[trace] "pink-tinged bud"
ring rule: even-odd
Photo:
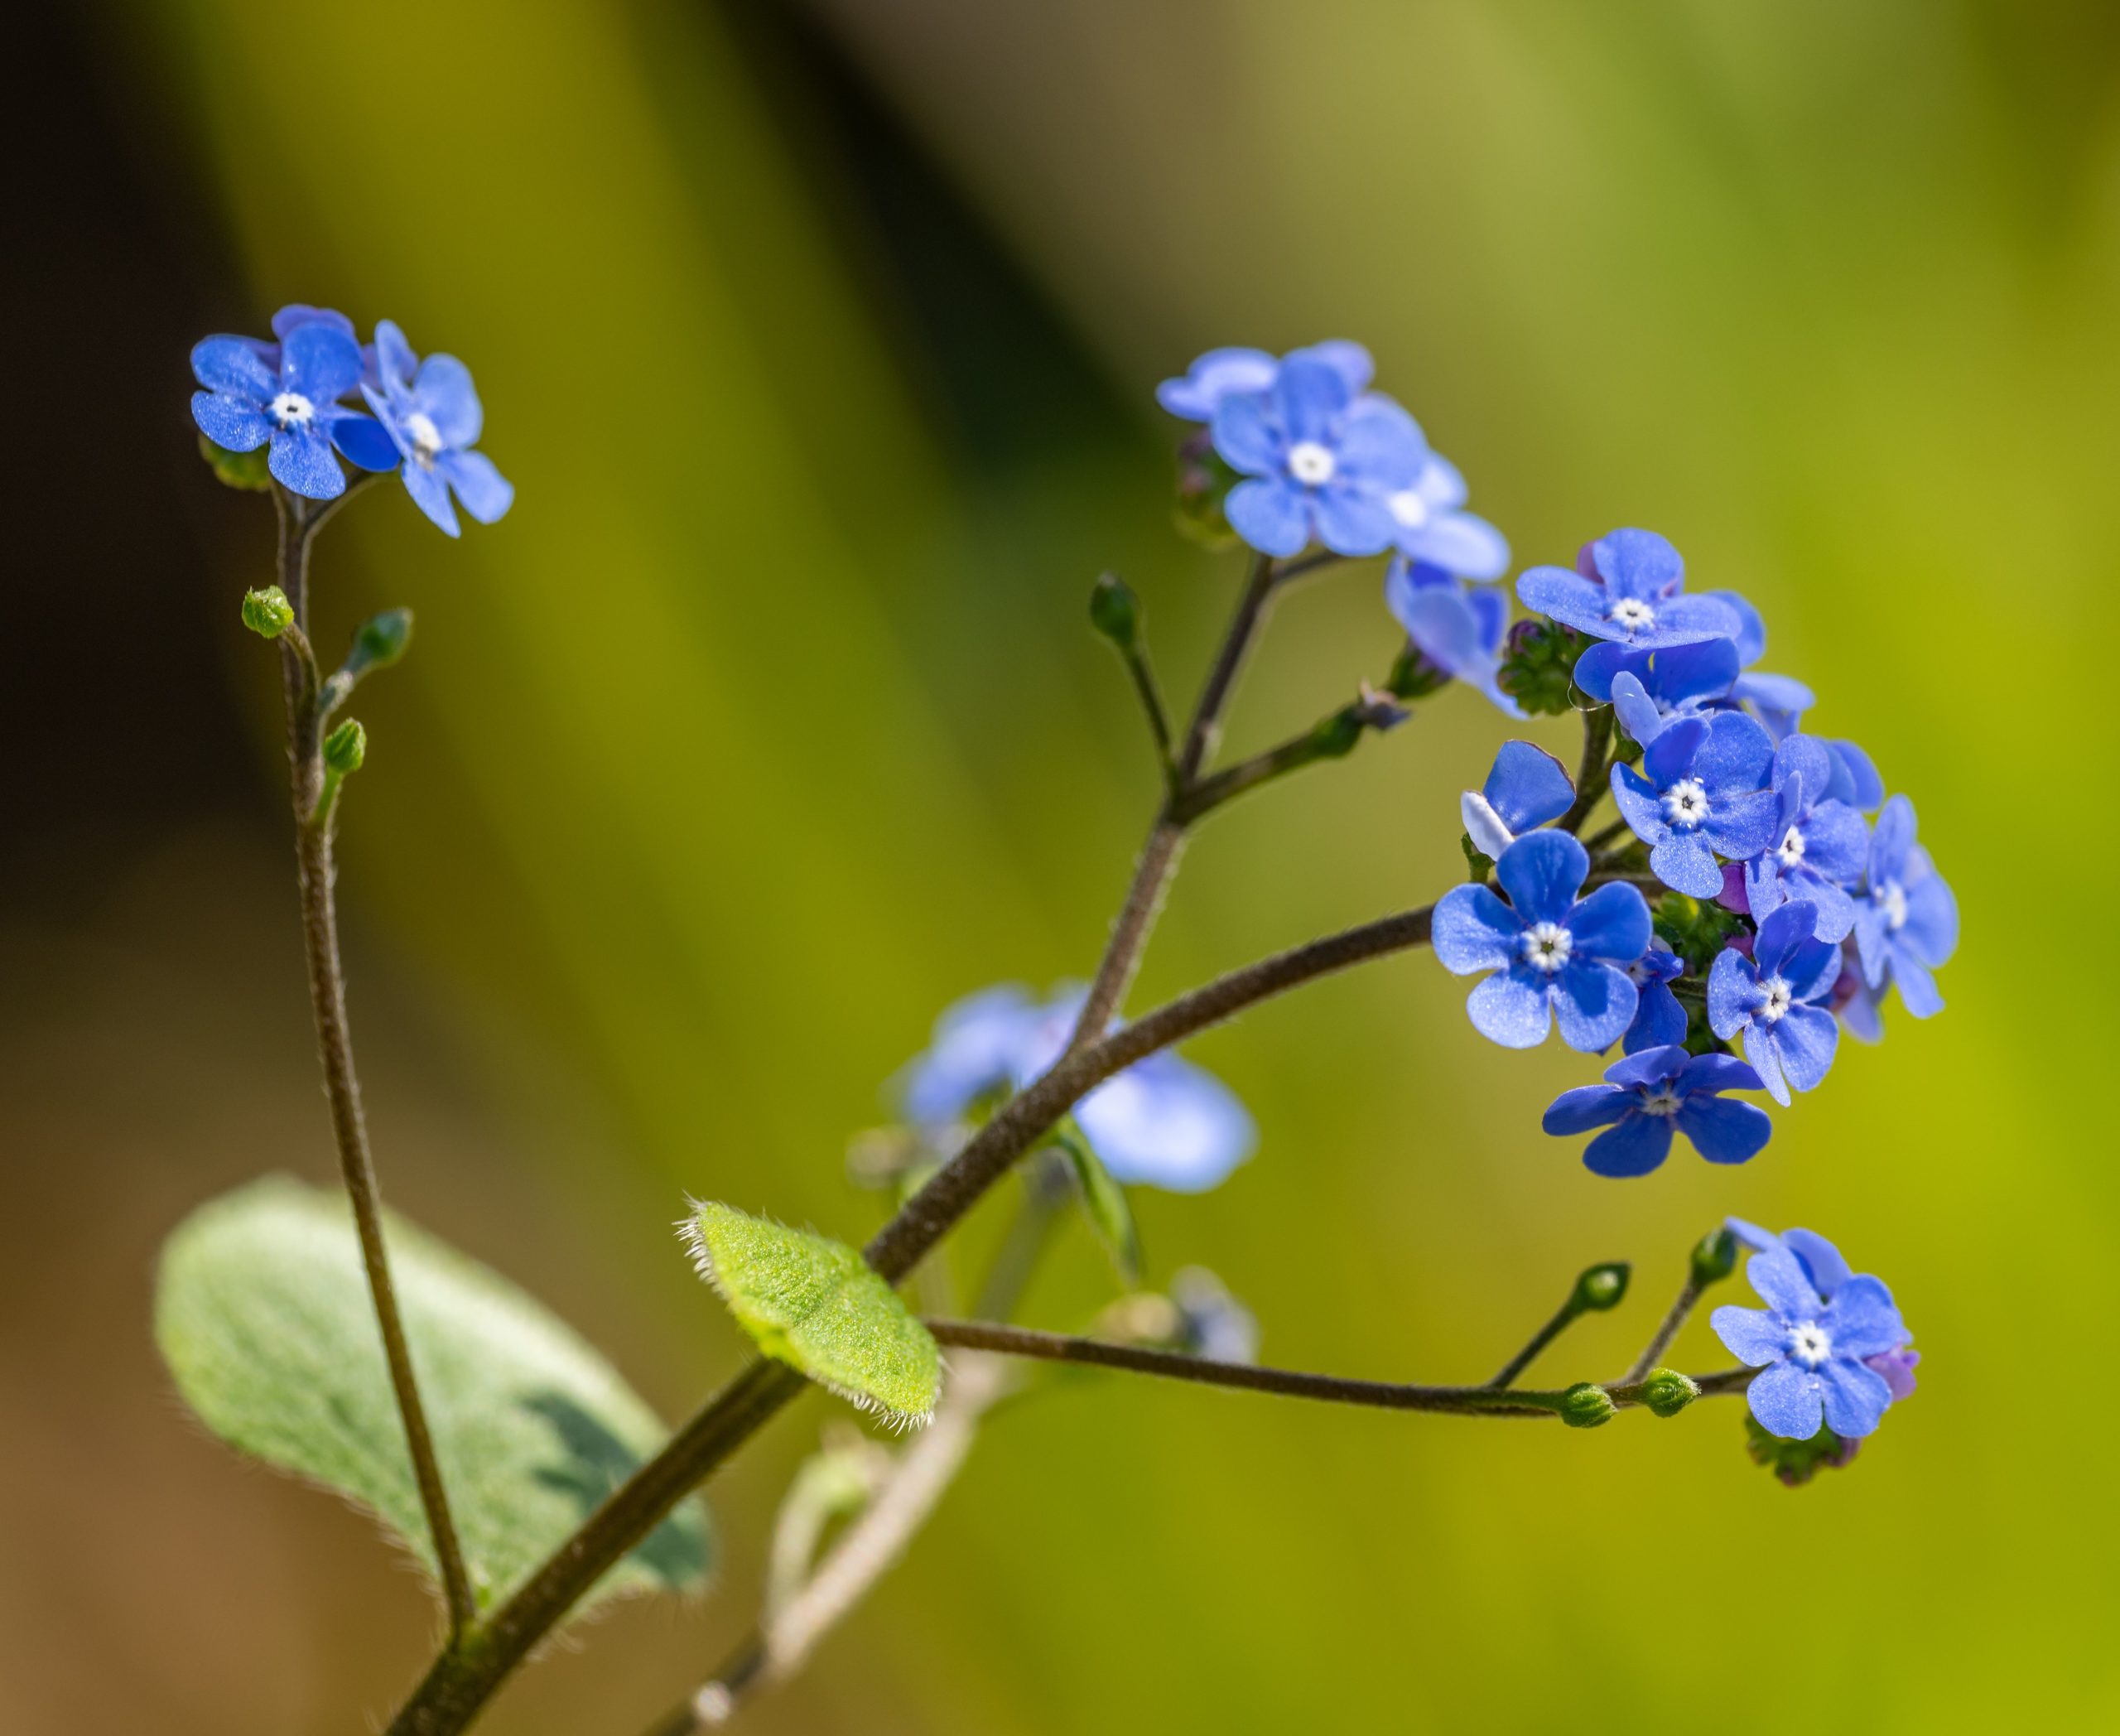
[[[1746,890],[1744,866],[1737,863],[1726,863],[1722,868],[1722,886],[1716,899],[1717,904],[1735,914],[1748,916],[1751,914]]]
[[[1902,1348],[1867,1357],[1864,1364],[1885,1379],[1895,1402],[1911,1397],[1916,1388],[1917,1384],[1913,1371],[1920,1361],[1920,1353],[1910,1348]]]

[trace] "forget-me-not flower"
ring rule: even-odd
[[[1225,398],[1212,419],[1212,441],[1222,458],[1246,478],[1231,489],[1224,508],[1229,523],[1252,547],[1277,557],[1298,554],[1314,539],[1342,556],[1371,556],[1392,546],[1398,527],[1389,504],[1391,497],[1414,485],[1428,451],[1419,427],[1403,408],[1376,393],[1357,393],[1340,369],[1313,354],[1298,351],[1283,360],[1271,388]]]
[[[1661,940],[1653,938],[1648,950],[1626,970],[1638,991],[1636,1011],[1622,1039],[1622,1052],[1629,1056],[1647,1049],[1684,1043],[1689,1027],[1688,1015],[1668,985],[1685,973],[1686,962]]]
[[[1824,1425],[1844,1439],[1859,1439],[1874,1431],[1894,1396],[1886,1377],[1868,1365],[1867,1359],[1900,1350],[1910,1337],[1887,1288],[1875,1276],[1855,1274],[1838,1285],[1830,1301],[1820,1296],[1794,1251],[1779,1245],[1756,1254],[1747,1261],[1747,1278],[1768,1306],[1761,1310],[1727,1304],[1713,1310],[1710,1324],[1726,1348],[1744,1364],[1761,1370],[1747,1389],[1751,1411],[1764,1428],[1785,1439],[1808,1439]]]
[[[1948,962],[1958,942],[1959,919],[1954,896],[1916,840],[1916,819],[1912,803],[1901,793],[1884,804],[1870,840],[1864,895],[1855,906],[1854,932],[1865,978],[1872,988],[1882,988],[1887,978],[1897,984],[1902,1001],[1915,1017],[1926,1018],[1942,1010],[1944,1003],[1930,972]]]
[[[1831,1302],[1838,1290],[1854,1277],[1851,1266],[1833,1244],[1816,1232],[1797,1227],[1776,1234],[1739,1218],[1730,1217],[1725,1222],[1739,1239],[1757,1251],[1780,1247],[1792,1254],[1823,1301]],[[1884,1378],[1894,1401],[1912,1396],[1917,1384],[1913,1371],[1920,1362],[1920,1353],[1911,1348],[1910,1333],[1892,1348],[1863,1357],[1865,1364]]]
[[[1431,941],[1438,959],[1455,974],[1491,972],[1467,997],[1467,1015],[1482,1034],[1507,1048],[1532,1048],[1544,1040],[1555,1018],[1569,1047],[1588,1053],[1605,1049],[1623,1034],[1636,1012],[1636,992],[1624,969],[1646,952],[1653,931],[1647,906],[1636,888],[1619,882],[1602,886],[1578,901],[1577,895],[1589,871],[1588,853],[1573,836],[1552,830],[1535,830],[1515,840],[1498,859],[1494,872],[1508,902],[1482,885],[1456,886],[1435,905]]]
[[[1808,1092],[1820,1083],[1833,1063],[1839,1028],[1831,1012],[1817,1003],[1830,996],[1840,971],[1840,949],[1814,937],[1818,909],[1806,899],[1781,904],[1760,924],[1749,958],[1736,946],[1726,948],[1711,966],[1707,990],[1707,1019],[1714,1034],[1726,1043],[1742,1034],[1746,1054],[1778,1103],[1790,1103],[1790,1087]]]
[[[1868,827],[1859,813],[1846,803],[1823,796],[1832,784],[1835,767],[1830,749],[1819,739],[1795,733],[1785,738],[1775,752],[1771,782],[1779,802],[1772,841],[1745,866],[1745,899],[1749,914],[1759,920],[1790,899],[1807,899],[1817,906],[1817,937],[1836,944],[1852,931],[1856,904],[1848,889],[1862,879],[1869,846]]]
[[[1385,586],[1386,605],[1426,663],[1442,674],[1474,687],[1510,718],[1522,719],[1524,713],[1517,701],[1501,687],[1501,647],[1507,630],[1508,604],[1495,588],[1466,583],[1437,567],[1395,554],[1386,567]]]
[[[1506,538],[1487,521],[1462,509],[1468,491],[1460,472],[1449,461],[1430,451],[1413,484],[1386,500],[1396,527],[1395,542],[1398,551],[1409,559],[1467,579],[1491,581],[1507,570],[1510,553]]]
[[[1825,793],[1829,798],[1843,802],[1866,814],[1873,814],[1882,808],[1886,798],[1884,783],[1867,754],[1851,740],[1827,740],[1825,745],[1833,760],[1833,774]]]
[[[391,469],[398,461],[389,437],[373,418],[337,403],[360,383],[361,354],[349,332],[330,322],[314,320],[289,327],[280,341],[277,364],[268,366],[256,340],[228,335],[209,336],[192,350],[194,375],[206,390],[194,393],[191,407],[198,426],[211,441],[229,451],[248,452],[269,445],[268,471],[283,487],[304,498],[330,500],[345,491],[345,476],[331,454],[334,446],[357,465],[373,471]]]
[[[453,538],[460,533],[450,491],[478,523],[492,523],[507,514],[515,491],[486,456],[473,450],[482,430],[483,412],[468,369],[455,357],[438,353],[420,360],[394,321],[378,321],[375,339],[382,386],[361,388],[402,456],[402,475],[411,497],[431,521]]]
[[[1603,1083],[1564,1092],[1544,1112],[1541,1126],[1549,1135],[1566,1136],[1604,1128],[1584,1150],[1583,1162],[1595,1174],[1614,1178],[1645,1175],[1667,1158],[1674,1131],[1684,1134],[1705,1160],[1722,1164],[1743,1163],[1763,1148],[1772,1134],[1770,1117],[1756,1106],[1722,1098],[1723,1091],[1761,1089],[1761,1080],[1753,1068],[1731,1056],[1717,1054],[1692,1056],[1680,1045],[1665,1045],[1630,1054],[1606,1068]]]
[[[243,340],[276,374],[279,369],[282,341],[290,332],[306,324],[321,323],[330,326],[358,342],[357,330],[351,319],[336,309],[301,304],[287,304],[276,311],[272,319],[272,340],[248,339]],[[365,383],[379,383],[374,345],[358,345],[362,362],[362,381]]]
[[[1499,859],[1518,836],[1560,817],[1573,804],[1576,792],[1565,769],[1554,755],[1529,742],[1512,740],[1503,743],[1480,792],[1466,791],[1461,798],[1461,818],[1474,848],[1491,859]]]
[[[1751,711],[1778,742],[1800,727],[1802,716],[1815,705],[1815,697],[1809,687],[1795,678],[1756,669],[1767,647],[1764,619],[1750,600],[1735,591],[1718,591],[1703,594],[1727,604],[1739,621],[1735,638],[1741,671],[1732,684],[1730,698]]]
[[[1636,742],[1645,746],[1674,717],[1695,715],[1727,693],[1737,676],[1737,648],[1730,639],[1717,639],[1647,649],[1612,640],[1592,644],[1577,661],[1573,673],[1574,684],[1590,697],[1613,704],[1621,728]]]
[[[1778,800],[1766,785],[1776,750],[1761,726],[1742,712],[1722,711],[1708,717],[1687,716],[1671,720],[1645,745],[1641,770],[1616,762],[1611,769],[1611,785],[1619,811],[1638,837],[1650,846],[1650,870],[1668,885],[1697,899],[1714,899],[1722,891],[1723,876],[1715,856],[1746,861],[1766,848],[1772,837]],[[1616,691],[1634,680],[1624,673],[1615,679]]]
[[[1211,423],[1224,400],[1231,396],[1267,391],[1275,383],[1283,359],[1255,347],[1224,347],[1207,351],[1195,359],[1184,375],[1162,381],[1156,388],[1157,401],[1167,412],[1184,420]],[[1332,340],[1308,346],[1291,354],[1310,356],[1336,369],[1346,381],[1352,393],[1363,392],[1373,376],[1373,362],[1366,347],[1350,340]]]
[[[1741,624],[1729,605],[1711,597],[1684,596],[1683,562],[1674,547],[1660,534],[1624,528],[1610,533],[1582,550],[1577,571],[1551,566],[1529,568],[1516,581],[1517,596],[1525,607],[1595,637],[1643,647],[1672,645],[1721,637],[1734,638]]]
[[[1043,1006],[1020,985],[1006,984],[979,991],[952,1004],[936,1020],[928,1048],[903,1072],[895,1087],[901,1110],[909,1121],[933,1135],[959,1121],[979,1099],[1015,1086],[1020,1058],[1044,1017]]]

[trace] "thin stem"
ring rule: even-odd
[[[1326,716],[1309,730],[1233,766],[1195,782],[1174,798],[1171,807],[1180,823],[1189,827],[1236,797],[1322,760],[1343,757],[1353,750],[1368,726],[1373,707],[1358,700]]]
[[[1557,823],[1559,829],[1572,833],[1578,832],[1584,821],[1607,791],[1609,779],[1608,750],[1611,744],[1614,715],[1612,706],[1606,704],[1583,713],[1583,746],[1576,780],[1576,799]]]
[[[1683,1328],[1705,1290],[1696,1271],[1689,1267],[1688,1278],[1652,1337],[1631,1365],[1621,1379],[1631,1382],[1638,1381],[1659,1365],[1666,1350]]]
[[[1488,1385],[1496,1391],[1508,1388],[1531,1362],[1578,1318],[1583,1310],[1578,1290],[1572,1290],[1570,1295],[1556,1313],[1501,1369]]]
[[[1158,750],[1159,761],[1167,782],[1173,774],[1173,735],[1159,687],[1144,649],[1136,645],[1124,648],[1120,653],[1131,678]]]
[[[1586,850],[1594,855],[1631,830],[1629,822],[1623,817],[1612,822],[1583,841]]]

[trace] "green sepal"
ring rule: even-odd
[[[1745,919],[1711,900],[1698,899],[1676,891],[1666,890],[1658,895],[1653,915],[1654,931],[1688,967],[1688,978],[1704,986],[1707,972],[1730,936],[1745,931]]]
[[[275,584],[259,590],[246,591],[240,610],[243,626],[268,641],[277,639],[294,624],[295,616],[292,605],[281,587]]]
[[[1631,1265],[1626,1261],[1600,1262],[1585,1270],[1579,1275],[1572,1298],[1572,1305],[1577,1312],[1607,1311],[1617,1306],[1625,1297],[1631,1276]]]
[[[694,1213],[679,1226],[699,1271],[763,1353],[899,1428],[923,1424],[931,1418],[939,1386],[940,1357],[935,1341],[887,1281],[872,1270],[857,1251],[826,1237],[754,1218],[720,1203],[694,1202]]]
[[[1825,1426],[1807,1439],[1790,1439],[1776,1436],[1749,1415],[1746,1418],[1748,1449],[1755,1462],[1770,1469],[1785,1487],[1795,1488],[1808,1483],[1820,1470],[1845,1468],[1855,1457],[1859,1442],[1838,1437]]]
[[[1467,863],[1468,882],[1474,885],[1485,884],[1489,878],[1495,865],[1494,859],[1480,851],[1471,839],[1468,833],[1461,833],[1460,846]]]
[[[1572,1428],[1588,1429],[1602,1425],[1615,1415],[1616,1407],[1612,1397],[1601,1385],[1585,1382],[1569,1387],[1563,1396],[1558,1411],[1564,1424]]]
[[[224,485],[242,491],[267,492],[274,484],[268,467],[269,446],[262,445],[248,453],[238,453],[220,447],[201,433],[198,437],[199,453]]]
[[[341,778],[359,769],[364,762],[366,738],[364,728],[358,720],[348,719],[332,730],[323,743],[322,756],[328,772]]]
[[[1708,1232],[1696,1245],[1691,1255],[1691,1275],[1694,1287],[1703,1289],[1729,1276],[1736,1267],[1740,1244],[1734,1232],[1726,1226]]]
[[[340,673],[356,679],[372,670],[393,665],[404,656],[413,629],[412,610],[402,607],[383,612],[369,620],[357,631]]]
[[[206,1428],[241,1453],[347,1497],[381,1520],[432,1577],[439,1578],[348,1203],[340,1194],[272,1175],[206,1203],[179,1224],[162,1247],[155,1295],[154,1336],[182,1397]],[[385,1214],[391,1268],[450,1507],[478,1603],[489,1608],[521,1584],[667,1438],[667,1430],[594,1348],[514,1285],[392,1214]],[[712,1564],[712,1536],[705,1506],[688,1498],[601,1580],[580,1608],[616,1594],[701,1588]]]
[[[1140,614],[1138,599],[1129,586],[1115,574],[1108,572],[1101,575],[1092,589],[1089,612],[1093,629],[1123,653],[1131,653],[1138,644]]]
[[[1049,1142],[1066,1155],[1084,1213],[1122,1282],[1131,1289],[1141,1282],[1143,1258],[1139,1232],[1123,1188],[1111,1174],[1077,1127],[1068,1121],[1055,1131]]]
[[[1651,1370],[1640,1382],[1641,1401],[1656,1416],[1663,1419],[1675,1415],[1700,1396],[1700,1387],[1689,1376],[1665,1367]]]
[[[1178,447],[1175,508],[1176,523],[1182,533],[1205,547],[1218,551],[1235,547],[1240,539],[1226,519],[1224,507],[1229,491],[1244,478],[1222,459],[1207,435],[1202,432],[1188,439]]]
[[[1573,710],[1594,708],[1592,702],[1579,699],[1573,682],[1575,664],[1592,641],[1585,635],[1551,620],[1536,618],[1518,623],[1508,635],[1496,683],[1531,715],[1561,715]]]

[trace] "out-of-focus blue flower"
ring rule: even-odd
[[[1751,711],[1777,742],[1800,727],[1803,714],[1815,706],[1815,697],[1807,686],[1789,677],[1760,671],[1755,667],[1765,655],[1767,638],[1762,615],[1746,597],[1730,590],[1703,593],[1727,605],[1737,619],[1740,627],[1735,639],[1742,671],[1731,688],[1730,699]]]
[[[981,991],[952,1004],[937,1020],[928,1049],[902,1073],[895,1090],[903,1114],[914,1125],[934,1133],[961,1120],[979,1099],[1015,1086],[1020,1058],[1037,1034],[1045,1009],[1020,985],[1007,984]]]
[[[1746,1220],[1732,1217],[1725,1220],[1728,1227],[1748,1246],[1759,1252],[1778,1247],[1790,1252],[1821,1299],[1828,1302],[1854,1277],[1851,1266],[1832,1242],[1809,1229],[1792,1228],[1777,1235]],[[1917,1386],[1913,1371],[1921,1359],[1919,1353],[1910,1348],[1910,1334],[1893,1348],[1863,1357],[1865,1364],[1884,1378],[1894,1401],[1910,1397]]]
[[[1188,1266],[1173,1274],[1168,1298],[1177,1309],[1185,1346],[1195,1354],[1215,1361],[1249,1363],[1257,1359],[1260,1329],[1255,1318],[1212,1271]]]
[[[1594,1174],[1615,1178],[1647,1174],[1665,1161],[1675,1131],[1684,1133],[1703,1157],[1713,1163],[1734,1164],[1747,1160],[1769,1141],[1772,1127],[1766,1113],[1752,1105],[1722,1099],[1723,1091],[1761,1089],[1758,1073],[1744,1063],[1724,1054],[1690,1055],[1682,1046],[1667,1044],[1626,1056],[1605,1069],[1605,1083],[1564,1092],[1545,1112],[1541,1126],[1549,1135],[1567,1136],[1605,1128],[1586,1148],[1583,1161]]]
[[[1419,427],[1400,407],[1374,393],[1357,394],[1343,372],[1313,352],[1298,351],[1284,359],[1270,389],[1224,398],[1212,419],[1212,440],[1223,459],[1247,479],[1232,488],[1224,507],[1230,524],[1252,547],[1271,556],[1294,556],[1315,539],[1342,556],[1371,556],[1392,546],[1398,527],[1389,504],[1390,497],[1414,486],[1428,451]]]
[[[1207,351],[1195,359],[1184,375],[1163,381],[1156,388],[1157,402],[1168,412],[1184,420],[1211,423],[1224,400],[1232,396],[1264,392],[1273,387],[1284,360],[1265,350],[1246,347],[1224,347]],[[1340,374],[1352,394],[1364,391],[1373,376],[1373,362],[1364,346],[1349,340],[1326,340],[1290,353],[1318,359]]]
[[[205,389],[192,396],[194,419],[210,440],[229,451],[248,452],[267,445],[270,475],[292,492],[314,500],[334,499],[345,490],[345,476],[331,455],[334,446],[362,469],[388,470],[397,461],[388,436],[372,418],[337,403],[359,384],[361,355],[349,330],[320,320],[290,326],[278,346],[277,365],[268,365],[260,354],[260,341],[224,335],[210,337],[194,347],[191,358],[195,377]]]
[[[1831,1013],[1815,1003],[1830,996],[1839,972],[1839,949],[1815,938],[1816,907],[1805,899],[1780,905],[1760,926],[1750,958],[1733,945],[1718,955],[1710,970],[1707,991],[1707,1019],[1714,1034],[1726,1043],[1742,1034],[1746,1054],[1776,1101],[1788,1105],[1790,1087],[1807,1092],[1820,1083],[1832,1065],[1839,1029]]]
[[[1778,802],[1772,842],[1746,866],[1746,902],[1750,914],[1758,920],[1791,898],[1808,899],[1818,907],[1818,938],[1837,944],[1850,933],[1855,919],[1855,903],[1848,891],[1862,876],[1869,844],[1868,827],[1853,807],[1822,795],[1832,785],[1835,767],[1830,748],[1819,739],[1798,734],[1785,736],[1775,753],[1771,781]]]
[[[1631,1055],[1651,1049],[1684,1044],[1689,1025],[1687,1014],[1668,985],[1684,973],[1687,964],[1660,939],[1652,939],[1650,948],[1626,971],[1637,991],[1637,1009],[1622,1039],[1622,1053]]]
[[[1843,802],[1864,813],[1875,813],[1885,802],[1885,785],[1868,755],[1854,742],[1844,740],[1828,740],[1825,744],[1833,760],[1833,774],[1825,793],[1829,798]]]
[[[1886,983],[1874,987],[1865,980],[1856,943],[1852,934],[1843,943],[1840,972],[1828,1003],[1848,1032],[1867,1045],[1882,1042],[1884,1033],[1882,1010],[1891,978],[1887,970]]]
[[[1742,713],[1725,711],[1709,717],[1689,716],[1671,720],[1645,747],[1641,770],[1616,762],[1611,771],[1612,790],[1621,814],[1637,837],[1650,846],[1650,870],[1668,885],[1697,899],[1715,899],[1723,889],[1723,877],[1716,855],[1742,862],[1757,856],[1772,838],[1778,801],[1766,786],[1776,750],[1761,726]],[[1616,690],[1632,687],[1632,676],[1616,677]]]
[[[1465,792],[1461,799],[1461,817],[1474,847],[1491,859],[1499,859],[1519,835],[1562,817],[1573,803],[1576,793],[1566,769],[1554,755],[1529,742],[1511,740],[1499,749],[1481,792]]]
[[[1718,639],[1648,649],[1615,641],[1602,641],[1589,647],[1578,660],[1573,676],[1576,685],[1592,697],[1614,704],[1621,725],[1631,739],[1645,746],[1674,717],[1698,714],[1709,702],[1726,696],[1737,676],[1737,647],[1728,639]]]
[[[1516,700],[1500,686],[1501,650],[1507,629],[1508,605],[1506,597],[1494,588],[1467,584],[1438,567],[1399,555],[1387,564],[1384,589],[1386,604],[1426,663],[1442,674],[1474,687],[1510,718],[1521,719],[1524,714]]]
[[[1954,896],[1916,841],[1916,817],[1911,802],[1902,793],[1885,803],[1869,843],[1865,895],[1856,904],[1854,931],[1865,979],[1872,988],[1882,988],[1888,978],[1897,985],[1902,1001],[1915,1016],[1926,1018],[1942,1010],[1944,1002],[1930,973],[1948,962],[1958,943],[1959,919]]]
[[[1684,596],[1684,562],[1668,540],[1651,532],[1624,528],[1612,532],[1581,551],[1576,571],[1557,567],[1534,567],[1518,577],[1516,591],[1524,606],[1593,636],[1649,649],[1722,637],[1735,638],[1741,623],[1728,605],[1711,597]]]
[[[393,321],[378,321],[375,334],[382,386],[361,388],[402,456],[401,475],[413,500],[434,523],[454,538],[460,533],[450,493],[479,523],[493,523],[508,511],[515,492],[488,457],[473,450],[482,431],[483,412],[468,369],[455,357],[436,353],[421,361]]]
[[[1910,1339],[1888,1289],[1872,1275],[1853,1275],[1840,1284],[1829,1302],[1819,1295],[1795,1252],[1780,1245],[1754,1255],[1747,1263],[1747,1280],[1768,1307],[1761,1310],[1727,1304],[1713,1311],[1711,1325],[1727,1348],[1746,1365],[1761,1370],[1747,1390],[1751,1411],[1764,1428],[1785,1439],[1808,1439],[1824,1425],[1844,1439],[1858,1439],[1873,1432],[1894,1397],[1887,1377],[1867,1364],[1868,1357],[1890,1356]]]
[[[1409,559],[1438,568],[1452,575],[1478,581],[1500,577],[1509,566],[1510,552],[1506,541],[1490,523],[1462,509],[1468,493],[1461,473],[1448,461],[1430,451],[1412,486],[1390,496],[1387,502],[1396,526],[1395,546]]]
[[[1543,1042],[1557,1017],[1564,1042],[1578,1051],[1596,1052],[1617,1040],[1632,1020],[1638,998],[1624,968],[1646,952],[1653,931],[1646,904],[1635,887],[1615,882],[1577,900],[1589,867],[1588,855],[1578,841],[1564,832],[1537,829],[1519,838],[1497,859],[1495,873],[1508,903],[1484,885],[1458,885],[1437,903],[1431,941],[1438,960],[1456,975],[1491,971],[1468,996],[1467,1012],[1477,1030],[1502,1046],[1528,1049]]]

